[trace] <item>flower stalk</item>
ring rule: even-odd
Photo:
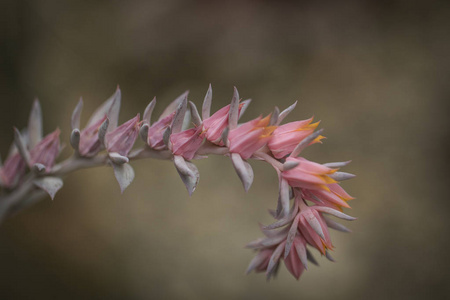
[[[327,215],[350,221],[356,219],[343,213],[343,209],[350,207],[347,202],[353,199],[341,186],[339,182],[353,178],[353,174],[337,170],[347,165],[350,161],[321,164],[312,162],[300,156],[303,150],[310,145],[321,142],[323,129],[315,131],[320,122],[312,123],[312,118],[281,125],[282,121],[295,107],[297,102],[282,111],[277,107],[265,118],[261,117],[242,123],[238,123],[251,101],[241,101],[238,90],[234,88],[233,96],[230,104],[211,114],[212,89],[210,84],[205,97],[200,114],[194,103],[188,100],[188,92],[184,93],[167,106],[159,118],[152,123],[152,113],[156,103],[155,97],[145,109],[141,120],[139,114],[121,125],[118,122],[121,100],[120,88],[93,113],[85,127],[80,130],[80,119],[83,103],[81,98],[72,113],[71,124],[72,130],[69,140],[73,150],[73,155],[56,164],[61,149],[58,129],[43,137],[42,111],[38,100],[34,101],[26,130],[14,130],[14,142],[6,161],[0,168],[0,222],[34,204],[49,195],[52,200],[63,185],[63,178],[78,170],[111,165],[122,193],[132,182],[135,176],[131,162],[141,159],[171,160],[190,196],[194,192],[201,176],[193,161],[213,155],[229,156],[246,192],[250,189],[255,175],[249,161],[253,159],[265,161],[276,170],[279,180],[279,194],[276,209],[269,212],[275,219],[274,223],[261,227],[264,237],[246,245],[257,252],[246,271],[266,272],[267,280],[275,276],[282,260],[290,273],[298,280],[307,267],[307,262],[317,263],[310,250],[315,249],[329,260],[334,261],[330,254],[334,247],[328,229],[330,228],[343,232],[351,232],[347,227],[331,219]],[[135,148],[138,135],[146,145]]]

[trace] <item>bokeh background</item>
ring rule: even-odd
[[[261,235],[257,224],[272,222],[266,210],[275,206],[277,195],[277,179],[272,169],[263,163],[253,162],[256,178],[251,191],[246,195],[227,157],[214,157],[197,162],[202,177],[197,190],[190,199],[171,162],[144,160],[134,164],[137,178],[122,196],[110,168],[79,171],[68,178],[53,202],[48,198],[0,226],[0,299],[272,299],[441,299],[450,293],[448,281],[449,203],[447,189],[449,181],[449,39],[450,11],[449,2],[423,1],[355,1],[351,2],[257,1],[92,1],[2,0],[0,12],[0,90],[0,151],[4,158],[12,139],[12,126],[25,127],[32,100],[38,96],[43,107],[46,133],[61,127],[63,141],[68,143],[70,114],[81,95],[85,102],[83,120],[120,85],[123,94],[121,122],[144,110],[154,95],[159,99],[156,113],[185,90],[190,89],[190,99],[200,105],[209,83],[213,85],[213,109],[229,104],[235,84],[243,98],[254,99],[244,119],[269,113],[275,105],[283,109],[299,99],[298,107],[289,117],[290,121],[312,117],[321,120],[327,139],[323,145],[314,145],[304,152],[306,158],[320,162],[354,160],[345,170],[357,174],[357,178],[342,185],[356,198],[349,213],[360,219],[347,225],[354,231],[349,235],[333,232],[335,264],[320,258],[320,267],[311,266],[298,282],[282,267],[278,279],[267,283],[261,274],[243,275],[253,254],[242,246]],[[67,148],[62,157],[71,155]]]

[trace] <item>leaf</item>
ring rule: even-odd
[[[129,159],[125,156],[123,156],[116,152],[109,152],[108,155],[112,162],[115,164],[122,165],[120,164],[128,163],[129,161]]]
[[[243,160],[241,156],[239,154],[235,153],[231,153],[231,157],[232,163],[243,185],[246,192],[249,190],[252,184],[254,177],[253,169],[252,168],[250,164]]]
[[[119,184],[121,191],[122,194],[126,188],[130,185],[133,180],[135,176],[134,170],[133,169],[131,165],[127,163],[122,164],[118,164],[112,163],[113,168],[114,170],[114,174]]]
[[[181,156],[175,155],[174,158],[174,163],[178,173],[180,176],[187,189],[190,196],[193,194],[199,181],[199,173],[197,168],[194,164],[187,161]]]
[[[46,176],[48,177],[39,178],[33,181],[34,185],[35,185],[49,194],[50,198],[53,200],[55,195],[59,189],[61,189],[63,185],[63,181],[60,177],[56,177]]]

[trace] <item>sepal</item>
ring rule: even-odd
[[[204,120],[210,117],[211,106],[212,100],[212,88],[210,83],[209,86],[203,102],[202,111],[202,117]]]
[[[71,126],[72,130],[81,128],[80,127],[80,122],[81,114],[83,106],[83,101],[81,97],[80,99],[72,114],[71,121]]]
[[[290,155],[290,157],[296,157],[312,142],[323,132],[323,129],[321,129],[311,134],[307,137],[302,140],[294,149]]]
[[[154,99],[149,103],[144,112],[142,121],[143,119],[144,124],[151,124],[151,118],[154,108],[156,104],[156,97],[154,97]]]
[[[290,112],[296,107],[297,103],[297,100],[296,102],[284,110],[280,113],[278,118],[277,121],[276,125],[279,125]]]
[[[39,99],[35,99],[33,103],[32,109],[29,117],[28,126],[28,133],[29,147],[30,149],[37,145],[42,139],[43,135],[43,127],[42,112],[40,104],[38,100]]]
[[[21,134],[17,128],[14,128],[14,141],[19,153],[26,163],[26,165],[30,167],[30,154],[27,148],[25,139],[23,138]]]
[[[109,124],[110,123],[108,118],[107,117],[101,125],[98,131],[98,138],[103,148],[106,148],[105,139],[106,134],[108,130]]]
[[[70,138],[70,144],[73,149],[78,153],[79,152],[80,136],[81,134],[79,129],[78,128],[74,128],[76,129],[73,129]]]
[[[192,120],[192,122],[195,126],[199,126],[202,124],[202,120],[195,105],[192,101],[189,101],[189,107]]]
[[[235,129],[237,126],[238,121],[239,117],[239,95],[238,91],[236,87],[234,87],[234,91],[230,106],[228,120],[228,125],[230,128],[230,130]]]

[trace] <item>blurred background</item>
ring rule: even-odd
[[[62,130],[62,140],[68,145],[71,112],[81,95],[85,102],[82,120],[86,121],[93,110],[113,93],[118,83],[122,91],[121,122],[142,111],[154,95],[158,97],[157,114],[172,100],[186,90],[190,90],[189,99],[200,105],[209,83],[213,84],[213,110],[230,103],[234,84],[238,87],[241,97],[254,99],[244,120],[271,112],[275,104],[283,109],[298,99],[297,109],[289,116],[289,121],[315,116],[325,130],[326,139],[323,145],[314,145],[303,152],[306,158],[319,162],[354,160],[345,170],[359,175],[356,179],[342,184],[356,199],[347,213],[359,217],[356,222],[345,224],[353,230],[352,234],[332,233],[337,264],[320,259],[320,267],[311,266],[297,282],[282,265],[278,278],[267,283],[263,274],[243,274],[254,253],[243,248],[246,243],[261,236],[257,223],[271,223],[267,210],[276,206],[278,182],[274,171],[263,163],[253,162],[256,178],[248,195],[244,192],[228,158],[214,157],[197,162],[201,175],[200,184],[190,199],[171,162],[147,160],[134,164],[136,179],[122,196],[110,168],[77,171],[65,180],[65,185],[53,202],[48,198],[0,226],[0,299],[211,299],[272,299],[363,299],[438,299],[448,295],[449,198],[445,189],[449,181],[449,44],[450,2],[416,1],[362,1],[325,3],[296,1],[91,1],[3,0],[1,4],[0,81],[0,153],[5,157],[13,137],[12,126],[25,127],[33,98],[41,99],[47,133],[58,127]],[[61,158],[68,157],[72,152],[66,148]]]

